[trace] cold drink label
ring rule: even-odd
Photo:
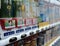
[[[10,28],[15,27],[15,20],[5,20],[5,28]]]
[[[24,24],[24,20],[22,19],[17,20],[18,24],[17,22],[18,26],[23,26]]]
[[[26,19],[26,25],[31,25],[32,23],[32,19]]]
[[[38,22],[36,21],[39,21],[35,18],[34,20],[33,18],[33,24],[37,24]]]

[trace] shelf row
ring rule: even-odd
[[[18,41],[25,38],[38,33],[44,31],[48,30],[54,27],[59,25],[60,23],[60,22],[58,22],[56,23],[50,24],[43,27],[33,29],[29,31],[22,32],[16,35],[13,35],[5,39],[1,40],[0,41],[0,46],[4,46],[10,43],[12,43],[16,41]]]

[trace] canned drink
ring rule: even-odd
[[[38,18],[33,18],[33,25],[39,24],[38,23]]]
[[[1,26],[3,30],[8,30],[12,29],[16,27],[16,20],[11,18],[2,18],[1,20],[0,18],[1,24]]]
[[[2,18],[6,18],[4,17],[8,18],[7,17],[9,18],[13,16],[11,16],[11,12],[12,6],[11,8],[12,4],[12,1],[10,0],[5,0],[0,2],[3,2],[4,5],[0,5],[2,6],[2,10],[4,10],[4,12],[2,12]]]
[[[25,21],[25,26],[28,26],[32,25],[33,21],[32,23],[32,18],[26,18]]]
[[[25,26],[24,20],[25,21],[23,18],[15,18],[16,20],[16,24],[17,28],[20,28]]]

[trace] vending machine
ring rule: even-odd
[[[29,43],[29,42],[23,42],[24,40],[22,41],[23,43],[20,43],[21,41],[20,41],[20,38],[22,40],[22,39],[24,36],[28,36],[26,35],[27,33],[26,32],[29,32],[29,36],[31,36],[31,34],[33,34],[36,33],[36,31],[34,32],[35,29],[37,30],[38,29],[38,18],[37,18],[38,17],[38,13],[36,13],[37,11],[36,11],[37,8],[36,8],[38,4],[37,3],[39,3],[35,1],[34,0],[32,1],[32,0],[3,0],[3,1],[1,1],[2,5],[1,6],[2,7],[2,14],[1,14],[2,15],[0,19],[0,40],[5,40],[6,39],[8,40],[9,44],[5,46],[19,46],[20,45],[20,46],[27,46],[26,43],[30,44],[30,46],[32,46],[33,45],[33,46],[35,46],[36,43],[36,39],[33,39],[32,43]],[[26,34],[22,36],[22,34]],[[32,37],[28,38],[29,39]],[[34,16],[33,18],[32,16]],[[30,15],[32,15],[30,16]],[[33,13],[33,14],[32,13]],[[36,17],[37,16],[37,17]],[[17,41],[18,40],[18,41]],[[35,43],[35,44],[34,43]],[[25,45],[24,45],[25,44]],[[32,45],[31,44],[32,44]],[[34,45],[33,44],[34,44]]]

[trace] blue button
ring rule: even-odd
[[[32,28],[30,27],[26,28],[24,29],[26,30],[30,30]]]
[[[33,26],[32,29],[39,27],[37,26]]]
[[[8,36],[10,34],[7,32],[3,34],[5,35],[3,36]]]
[[[19,29],[21,30],[17,30],[16,33],[19,33],[25,30],[23,29]]]
[[[14,34],[14,31],[10,31],[12,32],[9,32],[9,36],[10,35]]]
[[[4,37],[5,36],[11,35],[15,33],[14,31],[10,31],[12,32],[8,32],[4,33]]]

